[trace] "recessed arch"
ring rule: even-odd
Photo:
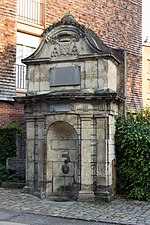
[[[46,195],[48,196],[56,194],[63,186],[68,186],[71,188],[79,183],[79,145],[77,133],[72,125],[64,121],[56,121],[49,126],[47,133],[47,156],[46,181],[47,179]],[[62,170],[62,166],[64,165],[65,160],[68,160],[69,172],[65,175]]]

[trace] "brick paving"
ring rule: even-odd
[[[71,201],[65,202],[59,202],[51,201],[47,199],[41,199],[37,197],[27,194],[23,193],[18,189],[8,189],[0,188],[0,208],[11,209],[18,211],[38,214],[39,215],[46,215],[56,217],[69,218],[74,219],[78,219],[92,221],[112,223],[130,225],[150,225],[150,202],[139,201],[127,200],[119,198],[114,199],[111,203],[87,203]]]

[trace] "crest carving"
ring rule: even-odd
[[[63,55],[61,56],[73,55],[71,56],[75,55],[78,55],[78,51],[77,47],[75,43],[65,42],[64,43],[62,42],[54,46],[54,49],[52,53],[51,57],[57,57]]]
[[[51,57],[67,56],[67,55],[69,56],[78,55],[78,51],[76,43],[79,41],[79,36],[75,34],[65,34],[61,35],[52,37],[48,36],[47,37],[45,41],[48,42],[50,42],[53,46],[54,44],[54,47],[52,51]]]
[[[66,55],[69,54],[70,56],[70,43],[66,42],[62,43],[64,42],[60,43],[62,42],[59,43],[60,52],[62,55]]]

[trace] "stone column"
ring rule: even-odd
[[[45,120],[43,116],[37,116],[36,119],[37,119],[36,136],[36,140],[35,157],[35,190],[37,190],[40,197],[45,197],[44,179],[44,171],[45,153]]]
[[[93,178],[92,159],[92,152],[93,150],[91,144],[91,140],[93,132],[93,124],[92,119],[93,115],[82,115],[81,120],[81,190],[79,193],[79,195],[78,200],[80,201],[84,200],[85,201],[93,201],[94,199],[94,192],[92,191],[93,187]]]
[[[34,172],[35,156],[34,152],[35,148],[35,117],[29,116],[31,117],[26,117],[26,188],[29,189],[29,192],[33,192],[34,188]]]
[[[115,119],[113,115],[109,115],[109,126],[108,143],[108,148],[109,152],[108,157],[108,184],[110,191],[110,195],[114,195],[116,190],[115,191],[116,187],[116,162],[115,145]]]
[[[98,201],[98,199],[102,200],[102,199],[106,201],[110,201],[112,197],[112,159],[114,159],[114,157],[110,158],[110,153],[113,154],[115,153],[111,151],[115,149],[114,148],[110,149],[111,143],[109,138],[113,136],[112,135],[110,132],[111,128],[110,130],[109,116],[107,114],[106,117],[103,118],[99,117],[96,118],[97,130],[97,188],[95,192],[95,197]],[[110,160],[111,158],[111,162]]]

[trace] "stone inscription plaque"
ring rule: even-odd
[[[52,87],[59,86],[76,85],[80,85],[80,67],[78,66],[72,66],[68,67],[64,67],[54,68],[50,68],[49,72],[50,74],[50,86],[54,86]]]

